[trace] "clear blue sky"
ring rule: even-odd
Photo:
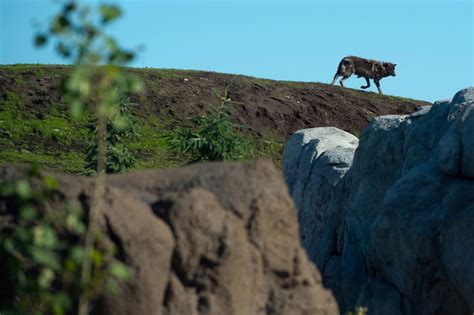
[[[132,66],[147,67],[207,70],[282,80],[330,82],[340,59],[348,54],[397,63],[397,77],[386,78],[380,82],[385,93],[431,101],[449,98],[459,89],[473,85],[473,1],[430,1],[422,0],[400,1],[375,0],[369,1],[304,1],[236,0],[204,1],[123,0],[111,2],[120,3],[126,15],[113,26],[113,31],[124,46],[130,48],[146,46]],[[51,47],[40,50],[33,48],[32,41],[34,33],[33,20],[44,24],[59,10],[54,1],[46,0],[0,0],[0,64],[27,63],[62,63]],[[348,86],[358,88],[364,80],[353,77],[346,82]],[[372,84],[371,91],[376,90]]]

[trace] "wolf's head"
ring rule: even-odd
[[[391,63],[387,62],[383,62],[383,65],[386,75],[396,76],[395,70],[396,64]]]

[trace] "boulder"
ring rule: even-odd
[[[301,130],[294,133],[290,138],[285,147],[283,168],[285,178],[288,184],[289,192],[295,203],[298,213],[300,225],[299,224],[301,243],[311,256],[311,247],[318,239],[326,222],[328,214],[326,201],[332,198],[334,187],[347,171],[352,163],[353,155],[358,143],[358,139],[349,133],[334,127],[322,127]]]
[[[122,260],[132,269],[134,276],[130,281],[122,285],[119,295],[105,294],[94,304],[94,314],[314,314],[338,314],[337,304],[329,291],[322,287],[320,275],[299,244],[296,212],[281,177],[270,162],[259,161],[240,164],[213,163],[192,165],[179,169],[146,171],[106,176],[106,191],[99,217],[100,227],[109,240],[117,246]],[[67,200],[71,200],[87,209],[93,192],[93,180],[77,176],[55,175],[60,180],[60,190]],[[11,167],[0,169],[0,183],[24,176],[24,170]]]
[[[335,192],[325,200],[327,219],[322,227],[317,224],[313,227],[323,230],[319,238],[305,245],[312,259],[321,271],[324,284],[332,290],[343,313],[357,306],[367,306],[369,314],[472,314],[474,310],[474,275],[472,266],[474,235],[471,231],[474,217],[474,88],[459,91],[451,101],[436,102],[429,110],[425,108],[411,115],[403,116],[383,116],[375,118],[363,131],[350,168],[335,186],[328,184]],[[305,168],[307,176],[320,170],[314,165]],[[294,184],[300,176],[298,172],[286,180]],[[305,203],[304,197],[297,205]]]

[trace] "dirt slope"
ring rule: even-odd
[[[209,72],[193,71],[149,69],[130,69],[141,76],[146,83],[145,96],[134,100],[139,102],[138,113],[145,116],[149,114],[177,118],[181,120],[206,110],[208,104],[218,101],[213,93],[213,88],[221,92],[232,82],[228,95],[235,101],[245,103],[241,105],[234,105],[233,114],[238,121],[261,134],[276,133],[287,136],[298,129],[321,126],[333,126],[357,134],[372,117],[387,114],[401,114],[413,112],[418,105],[428,105],[425,102],[386,96],[380,96],[374,93],[332,86],[325,84],[276,81]],[[13,91],[25,97],[28,105],[35,112],[41,112],[52,102],[60,102],[59,85],[60,81],[68,72],[69,68],[62,66],[16,66],[4,67],[0,68],[0,98],[8,91]]]
[[[307,83],[276,81],[208,72],[186,71],[172,71],[134,70],[142,76],[146,83],[147,88],[145,96],[150,103],[143,108],[152,114],[157,112],[181,118],[194,115],[206,109],[206,105],[217,101],[211,90],[216,89],[222,92],[230,82],[229,95],[234,101],[244,103],[240,105],[234,105],[233,115],[239,122],[260,134],[275,133],[286,137],[295,131],[303,128],[323,126],[335,126],[357,135],[370,119],[376,116],[387,114],[403,114],[413,112],[418,105],[428,105],[424,102],[376,95],[376,94],[317,83]]]

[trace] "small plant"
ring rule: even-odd
[[[136,160],[134,156],[130,153],[125,145],[126,141],[136,140],[138,137],[137,124],[135,119],[132,114],[131,110],[136,104],[132,103],[128,97],[124,96],[119,99],[118,105],[119,111],[113,116],[108,118],[107,124],[106,141],[107,148],[105,169],[106,173],[119,173],[133,166]],[[84,173],[91,176],[97,172],[98,143],[97,139],[98,135],[97,124],[97,120],[95,119],[87,124],[88,132],[88,136],[86,140],[86,152],[87,150],[85,170]]]
[[[223,96],[216,91],[213,91],[220,101],[220,105],[210,105],[213,110],[209,113],[193,118],[196,128],[182,128],[178,129],[172,133],[168,134],[166,138],[172,153],[176,155],[188,155],[192,162],[205,161],[213,161],[236,160],[241,159],[249,147],[247,141],[235,130],[243,126],[233,123],[229,113],[228,104],[239,104],[231,100],[228,96],[229,85],[225,90]]]
[[[96,236],[98,235],[97,218],[105,192],[105,173],[107,169],[108,136],[110,126],[123,130],[128,121],[123,115],[123,107],[119,106],[121,98],[127,93],[141,91],[142,87],[140,80],[120,69],[134,58],[134,52],[120,47],[115,39],[104,31],[110,23],[118,19],[122,13],[119,6],[108,3],[100,4],[97,10],[92,10],[90,6],[81,5],[75,0],[64,1],[61,10],[53,19],[46,31],[38,34],[35,38],[36,46],[43,46],[49,41],[55,41],[57,52],[65,59],[75,65],[70,77],[63,83],[63,95],[65,100],[69,105],[71,114],[74,118],[81,119],[86,112],[96,125],[93,129],[97,143],[96,147],[90,146],[90,168],[96,171],[95,183],[84,241],[84,254],[79,272],[82,289],[93,282],[94,253],[98,247]],[[82,292],[79,298],[78,307],[78,315],[86,315],[90,313],[90,305],[91,299],[87,292]],[[124,150],[115,152],[117,156],[123,157]],[[91,166],[96,161],[96,168]],[[119,162],[131,162],[127,157],[127,161]],[[122,163],[120,168],[127,163]],[[119,144],[115,149],[120,148]]]
[[[6,208],[2,209],[11,219],[9,226],[3,229],[0,238],[0,255],[5,264],[3,281],[13,286],[10,296],[10,304],[0,306],[0,314],[33,314],[37,315],[48,314],[69,314],[78,307],[80,298],[85,295],[91,301],[106,287],[117,287],[117,281],[126,279],[129,275],[128,268],[122,263],[114,259],[114,248],[100,241],[100,235],[96,235],[97,246],[90,252],[92,264],[91,276],[87,283],[81,283],[81,268],[87,252],[84,247],[87,228],[83,211],[65,202],[57,190],[58,182],[52,176],[42,176],[37,168],[32,168],[27,178],[6,183],[0,187],[0,198]]]

